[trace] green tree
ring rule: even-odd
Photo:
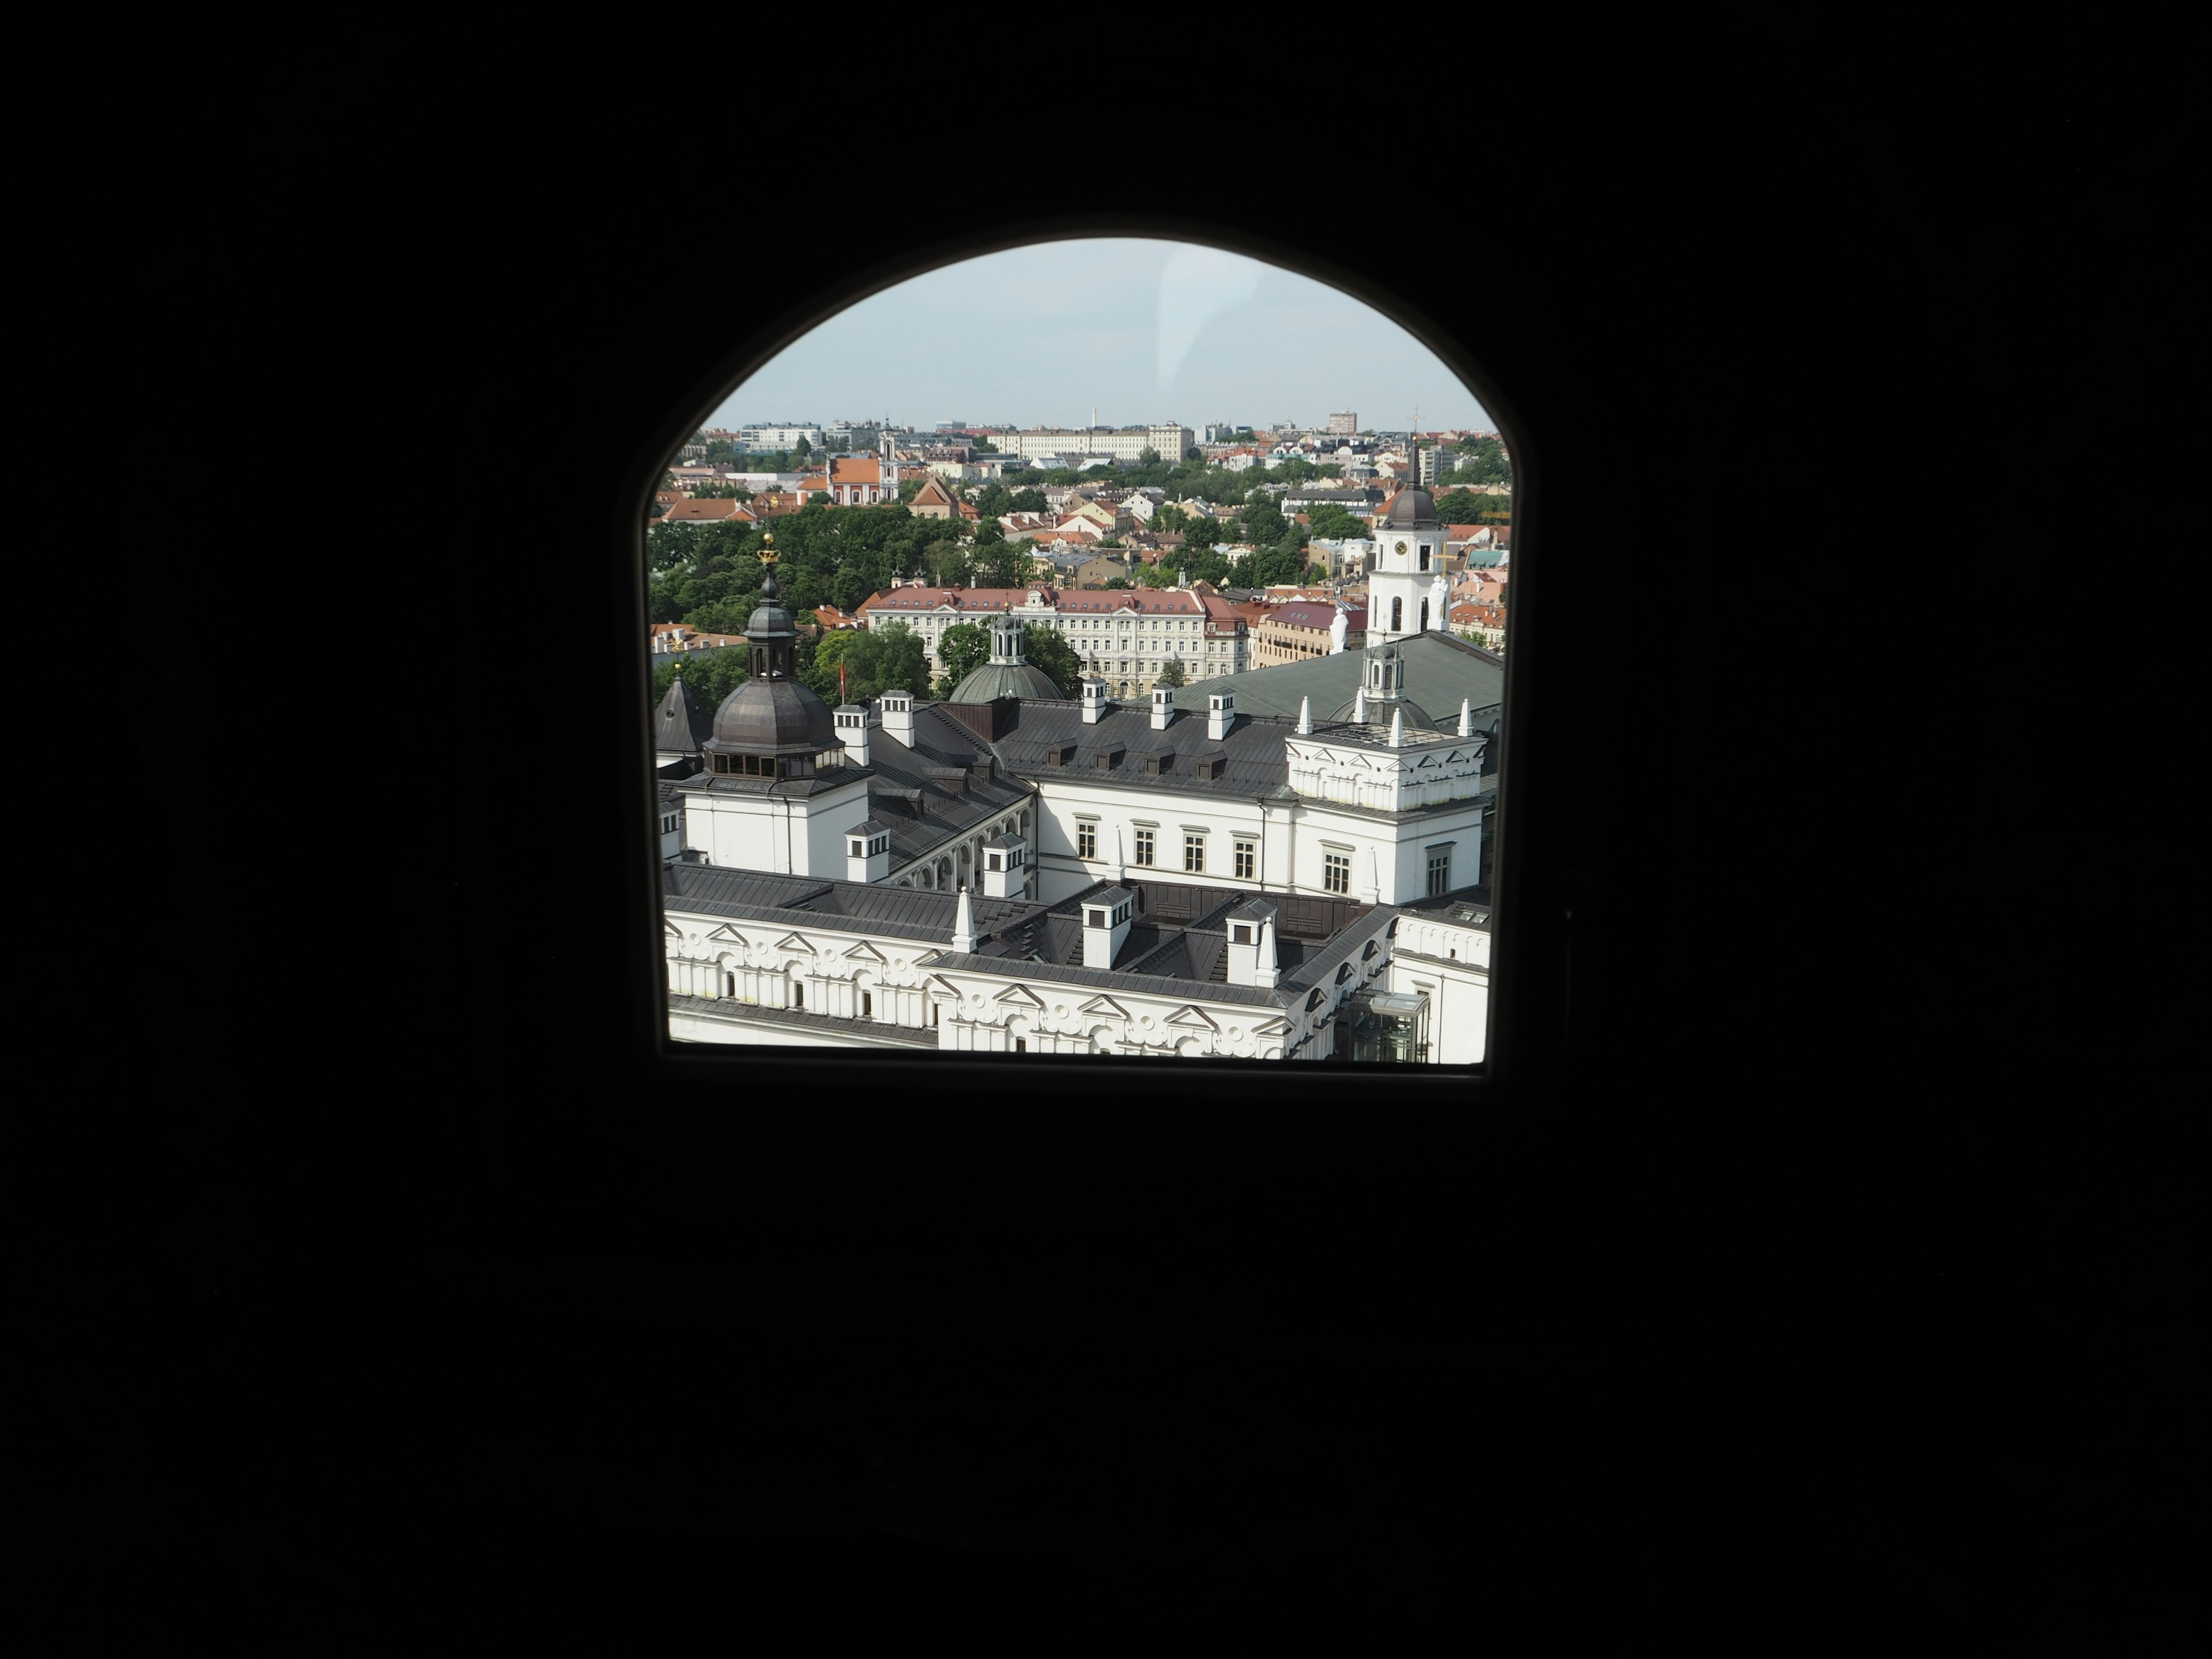
[[[791,453],[793,459],[802,463],[809,459],[813,453],[810,441],[802,435]]]
[[[982,624],[960,622],[946,629],[939,639],[936,655],[945,668],[942,684],[948,694],[974,670],[988,660],[991,649],[988,629]]]
[[[1156,687],[1180,688],[1187,684],[1185,665],[1178,658],[1169,659],[1162,667],[1153,682]]]
[[[996,453],[996,446],[989,437],[979,436],[970,440],[971,447],[978,453]]]
[[[927,483],[926,477],[916,476],[904,479],[898,483],[896,492],[897,501],[902,505],[908,505]]]
[[[1163,459],[1156,448],[1147,446],[1140,451],[1137,464],[1139,467],[1149,468],[1159,465]]]
[[[742,647],[726,649],[690,653],[665,660],[655,667],[651,700],[656,708],[674,678],[683,678],[695,701],[712,712],[750,675],[750,652]]]
[[[1492,504],[1492,498],[1462,489],[1449,491],[1436,500],[1439,517],[1443,523],[1477,524],[1482,512]]]
[[[903,690],[916,696],[927,694],[929,684],[927,653],[921,636],[902,623],[892,623],[873,629],[835,629],[823,635],[802,679],[826,702],[847,701],[864,703],[890,690]],[[841,695],[838,682],[841,665],[845,683]]]
[[[1027,541],[1009,542],[1001,538],[988,544],[979,537],[975,553],[976,579],[981,586],[1000,587],[1025,586],[1033,578],[1034,566],[1033,556]]]
[[[1265,545],[1273,545],[1283,540],[1289,526],[1273,499],[1261,490],[1255,489],[1249,495],[1240,515],[1244,527],[1244,539]]]
[[[1064,696],[1072,699],[1079,696],[1082,664],[1074,648],[1059,631],[1036,624],[1024,624],[1023,633],[1024,653],[1028,662],[1047,672]]]
[[[1042,490],[1030,486],[1014,491],[1011,495],[1006,511],[1011,513],[1042,513],[1048,509],[1048,503]]]

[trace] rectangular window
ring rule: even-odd
[[[1449,848],[1431,852],[1427,859],[1427,894],[1431,896],[1441,896],[1449,890],[1449,874],[1450,852]]]
[[[1097,825],[1091,823],[1079,823],[1077,833],[1079,858],[1091,860],[1097,858]]]
[[[1205,838],[1196,835],[1186,835],[1184,840],[1184,870],[1188,872],[1205,872]]]
[[[1135,863],[1141,866],[1152,866],[1154,863],[1154,832],[1149,830],[1137,830],[1135,833]]]
[[[1254,841],[1239,838],[1235,844],[1235,874],[1239,880],[1254,880],[1256,863],[1256,848]]]
[[[1325,855],[1325,890],[1330,893],[1348,894],[1350,890],[1350,854],[1330,853]]]

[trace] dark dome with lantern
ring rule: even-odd
[[[1378,522],[1382,527],[1392,530],[1435,530],[1442,527],[1435,501],[1430,493],[1419,488],[1410,488],[1399,492],[1391,501],[1387,512]]]
[[[746,631],[751,655],[751,674],[720,703],[713,719],[713,735],[702,747],[710,754],[765,756],[802,756],[832,750],[839,745],[830,707],[796,678],[793,657],[796,635],[791,614],[781,604],[775,573],[776,556],[771,536],[765,538],[762,560],[765,568],[759,605],[749,618]]]
[[[830,707],[797,680],[752,678],[740,684],[724,701],[715,714],[710,747],[726,752],[795,754],[827,751],[838,744]]]

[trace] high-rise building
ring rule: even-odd
[[[1342,411],[1331,413],[1328,422],[1328,432],[1333,435],[1355,435],[1358,429],[1356,411]]]

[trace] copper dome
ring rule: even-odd
[[[830,709],[819,697],[794,679],[754,678],[742,682],[722,702],[715,714],[709,751],[757,754],[811,754],[835,749],[838,744]]]

